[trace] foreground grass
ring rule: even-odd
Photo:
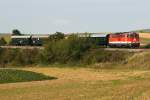
[[[21,82],[36,81],[46,80],[55,79],[53,77],[42,75],[44,74],[41,74],[29,71],[18,70],[10,69],[0,69],[0,81],[1,85],[3,83],[10,83]]]
[[[6,84],[0,85],[0,98],[3,100],[149,100],[150,98],[150,72],[148,69],[147,71],[143,70],[103,70],[99,69],[99,70],[79,68],[75,69],[67,68],[26,68],[24,70],[37,72],[56,77],[59,79],[55,80],[48,81],[32,82],[20,83],[10,84]]]

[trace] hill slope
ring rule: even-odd
[[[143,29],[139,30],[135,30],[135,32],[146,33],[150,33],[150,29]]]

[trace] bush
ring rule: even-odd
[[[1,67],[14,66],[23,66],[28,65],[39,64],[40,58],[38,56],[40,55],[40,51],[36,49],[32,50],[27,49],[29,50],[15,49],[0,49],[0,65]]]
[[[146,69],[150,69],[150,53],[148,52],[144,52],[142,53],[138,53],[128,59],[128,63],[126,65],[127,67],[132,68]]]
[[[36,49],[32,50],[21,50],[17,53],[16,54],[16,55],[13,61],[12,60],[12,64],[17,66],[24,65],[22,66],[26,65],[29,65],[38,64],[39,58],[38,59],[39,53],[40,52]]]
[[[14,56],[15,58],[18,51],[17,49],[1,49],[0,52],[1,52],[0,55],[0,61],[1,67],[7,67],[5,66],[9,64],[14,60]]]
[[[2,37],[1,39],[0,37],[0,46],[3,46],[7,44],[6,40]]]
[[[13,31],[12,29],[12,35],[22,35],[20,31],[18,29],[14,29]]]
[[[106,51],[102,49],[94,49],[96,50],[87,51],[89,52],[85,53],[85,55],[84,55],[82,60],[84,60],[82,62],[86,64],[90,64],[101,63],[122,63],[126,62],[126,60],[130,55],[131,57],[132,53],[120,51]]]
[[[57,32],[54,34],[49,36],[49,40],[52,41],[57,41],[65,38],[65,35],[61,32]]]
[[[71,35],[73,36],[69,36],[68,39],[62,39],[58,41],[51,41],[46,45],[44,53],[46,60],[49,63],[62,63],[64,64],[69,63],[76,62],[80,61],[80,60],[86,51],[87,51],[91,48],[95,46],[87,39],[89,38],[80,38],[75,35]]]

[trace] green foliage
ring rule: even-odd
[[[46,61],[49,63],[63,63],[67,64],[65,63],[75,62],[79,62],[82,57],[83,54],[84,56],[84,53],[93,47],[94,47],[92,43],[87,39],[89,38],[80,38],[75,35],[71,35],[73,36],[69,36],[68,39],[62,39],[58,41],[51,41],[46,45],[44,53],[45,55]]]
[[[3,46],[7,44],[6,40],[2,37],[0,39],[0,46]]]
[[[5,66],[13,61],[11,60],[14,60],[15,55],[16,57],[17,51],[16,50],[6,49],[0,49],[0,67],[7,67]]]
[[[41,63],[38,61],[40,61],[39,54],[40,56],[40,51],[36,49],[32,50],[26,50],[22,49],[24,50],[18,49],[0,49],[0,67],[6,67],[10,65],[13,66],[23,66],[37,64]]]
[[[96,50],[87,51],[89,52],[85,53],[85,55],[84,55],[82,60],[84,60],[82,62],[86,64],[90,64],[101,63],[109,63],[107,62],[112,63],[120,63],[125,62],[128,57],[134,54],[132,53],[120,51],[114,51],[116,52],[112,51],[106,51],[102,49],[94,49]]]
[[[18,29],[14,29],[13,31],[12,29],[12,35],[22,35],[20,31]]]
[[[61,32],[57,32],[54,34],[49,36],[49,40],[52,41],[57,41],[65,38],[65,35]]]
[[[134,55],[127,60],[128,62],[126,65],[127,67],[132,68],[147,69],[150,69],[150,53],[148,52],[142,52],[144,53],[139,53]]]
[[[33,72],[20,70],[6,69],[0,69],[0,83],[10,83],[21,82],[36,81],[46,80],[57,79],[53,77],[45,76],[45,75]]]
[[[13,65],[19,65],[17,66],[22,65],[30,65],[38,63],[38,61],[39,57],[38,59],[39,51],[36,49],[32,50],[21,50],[17,53],[16,54],[16,55],[13,61],[12,62]]]

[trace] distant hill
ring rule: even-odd
[[[139,30],[135,30],[134,32],[146,33],[150,33],[150,29],[143,29]]]

